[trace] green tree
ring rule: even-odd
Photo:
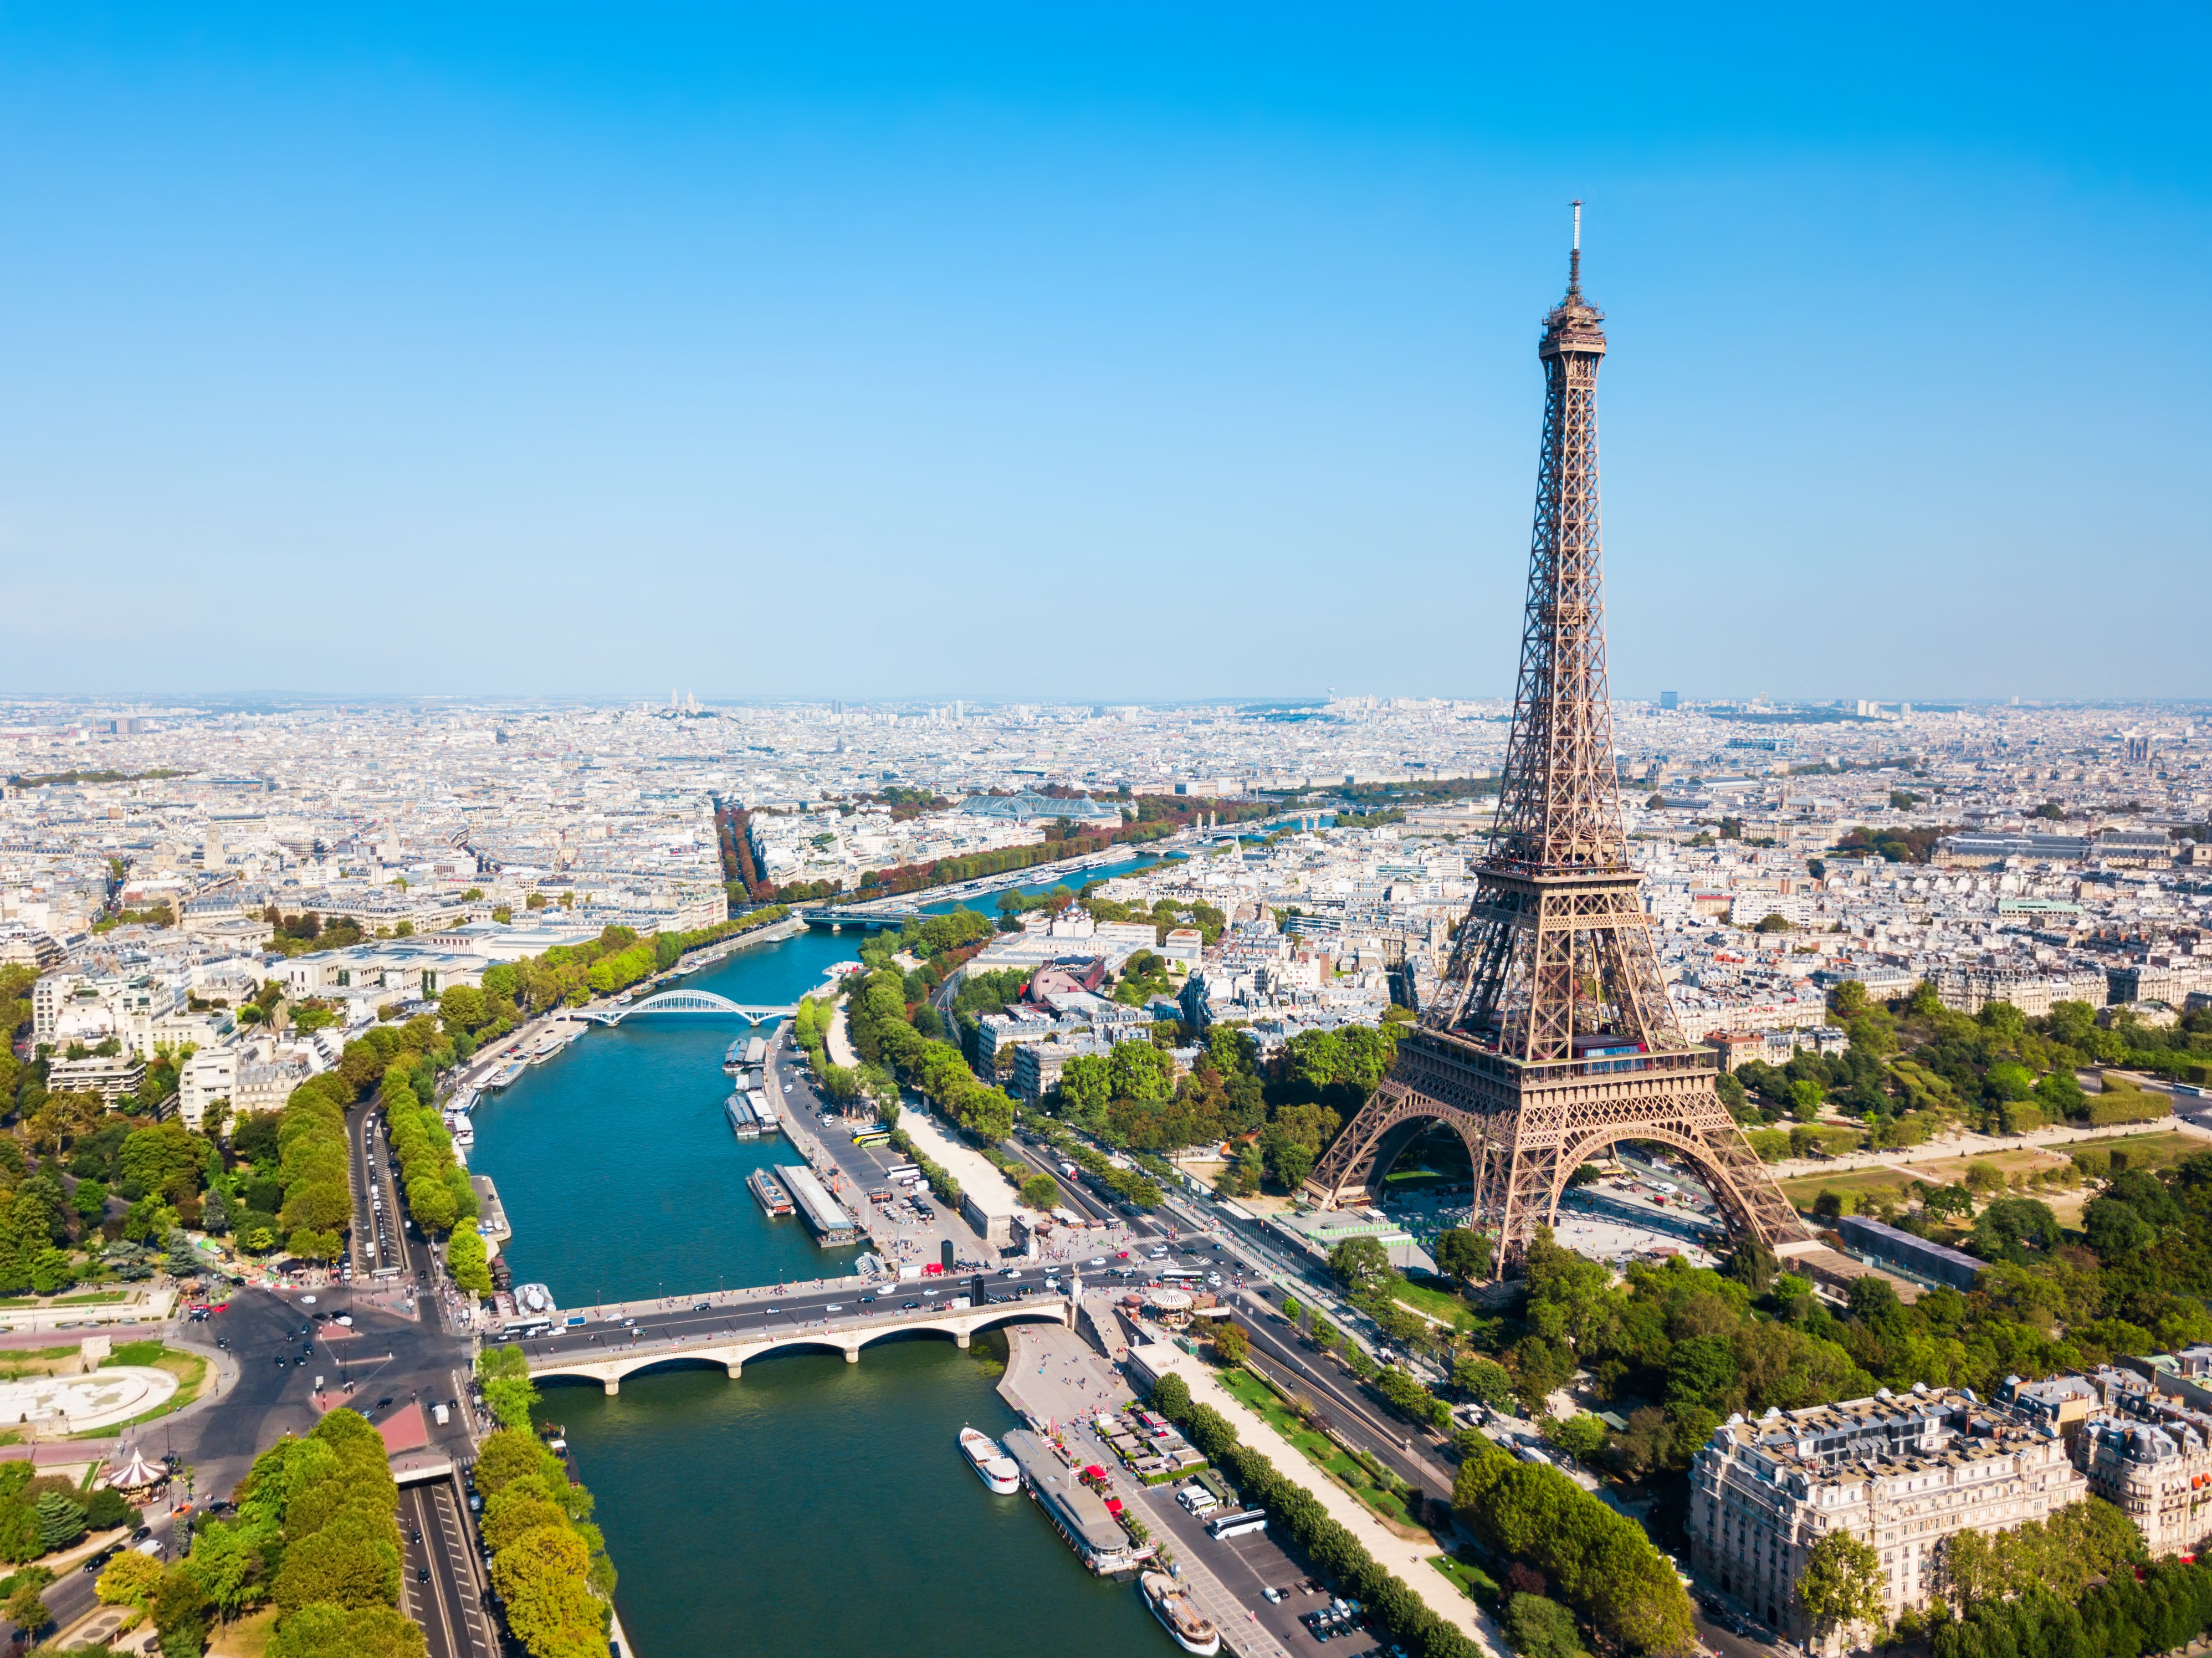
[[[40,1542],[39,1517],[30,1503],[18,1500],[0,1501],[0,1560],[18,1564],[36,1559],[45,1551]]]
[[[48,1552],[68,1546],[84,1535],[86,1528],[86,1509],[63,1492],[49,1491],[39,1497],[33,1505],[42,1550]]]
[[[1233,1318],[1223,1317],[1212,1321],[1210,1333],[1213,1348],[1223,1363],[1231,1366],[1242,1365],[1249,1352],[1249,1340],[1243,1328]]]
[[[152,1615],[166,1658],[202,1658],[209,1627],[205,1599],[195,1574],[186,1564],[178,1563],[167,1568],[154,1598]],[[395,1567],[393,1593],[396,1599],[397,1587]]]
[[[1440,1272],[1463,1284],[1487,1278],[1491,1270],[1493,1251],[1492,1241],[1486,1234],[1463,1228],[1449,1228],[1437,1233],[1431,1252]]]
[[[1467,1355],[1455,1361],[1452,1372],[1452,1382],[1469,1401],[1495,1408],[1509,1407],[1513,1399],[1513,1380],[1510,1372],[1494,1360],[1477,1355]]]
[[[1389,1283],[1395,1273],[1386,1250],[1376,1238],[1364,1236],[1347,1238],[1338,1243],[1330,1252],[1329,1265],[1333,1276],[1354,1297],[1373,1293]]]
[[[142,1612],[150,1612],[165,1571],[161,1563],[134,1550],[125,1550],[103,1570],[95,1585],[96,1596],[106,1605],[131,1605]]]
[[[27,1637],[33,1636],[47,1623],[50,1615],[43,1600],[40,1587],[34,1582],[22,1581],[10,1593],[3,1608],[5,1618]]]
[[[588,1583],[589,1556],[585,1542],[567,1529],[541,1527],[518,1538],[494,1558],[491,1571],[494,1585],[502,1598],[510,1629],[534,1658],[597,1658],[604,1647],[604,1605],[592,1593]]]
[[[1053,1176],[1039,1172],[1023,1180],[1018,1194],[1020,1201],[1026,1206],[1041,1211],[1048,1211],[1060,1206],[1062,1200],[1060,1187]]]
[[[266,1658],[422,1658],[427,1648],[422,1629],[396,1609],[380,1606],[350,1610],[330,1605],[312,1605],[288,1616],[265,1650]]]
[[[494,1284],[489,1269],[487,1248],[482,1236],[472,1227],[460,1228],[454,1232],[447,1249],[447,1266],[455,1286],[468,1295],[481,1297],[490,1294]]]
[[[486,1349],[478,1357],[477,1372],[488,1406],[502,1426],[525,1436],[532,1431],[532,1412],[538,1396],[529,1374],[526,1357],[520,1347],[509,1346]]]
[[[1547,1598],[1530,1594],[1513,1594],[1507,1604],[1504,1623],[1512,1649],[1523,1658],[1577,1658],[1585,1651],[1574,1618],[1566,1607]]]
[[[354,1608],[396,1603],[400,1589],[400,1554],[392,1540],[392,1522],[388,1514],[374,1515],[348,1508],[311,1534],[289,1544],[271,1588],[277,1604],[288,1612],[316,1602]]]
[[[1796,1591],[1801,1607],[1817,1630],[1826,1634],[1861,1625],[1877,1627],[1883,1620],[1882,1570],[1879,1555],[1870,1546],[1849,1532],[1837,1530],[1819,1537],[1808,1552]]]

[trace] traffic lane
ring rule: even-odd
[[[1453,1473],[1431,1451],[1425,1435],[1411,1425],[1393,1421],[1359,1392],[1355,1380],[1334,1371],[1329,1362],[1301,1351],[1298,1339],[1289,1335],[1272,1311],[1258,1316],[1241,1307],[1233,1313],[1262,1357],[1289,1375],[1293,1388],[1301,1386],[1320,1395],[1339,1431],[1434,1497],[1448,1500],[1453,1486]]]
[[[42,1591],[42,1597],[52,1621],[61,1629],[95,1611],[100,1605],[95,1587],[106,1561],[97,1570],[85,1570],[88,1561],[58,1576]],[[117,1553],[138,1546],[131,1533],[141,1526],[147,1527],[151,1540],[160,1546],[155,1558],[165,1562],[176,1557],[177,1517],[165,1508],[139,1513],[111,1550]]]
[[[773,1335],[786,1329],[795,1333],[821,1328],[826,1318],[846,1321],[909,1313],[923,1317],[933,1310],[951,1311],[950,1301],[971,1293],[963,1280],[937,1279],[934,1294],[908,1283],[832,1300],[817,1292],[809,1297],[778,1301],[772,1309],[717,1309],[706,1315],[696,1312],[639,1315],[631,1322],[602,1321],[562,1328],[544,1336],[516,1339],[513,1343],[536,1357],[574,1351],[578,1343],[612,1351],[651,1341],[696,1341],[710,1337]],[[986,1293],[1006,1296],[1008,1309],[1029,1300],[1048,1307],[1059,1300],[1036,1283],[1026,1297],[994,1275]]]
[[[409,1485],[400,1489],[398,1509],[403,1532],[402,1610],[423,1632],[429,1658],[470,1658],[456,1626],[453,1596],[449,1585],[436,1567],[435,1558],[439,1552],[433,1541],[437,1519],[420,1485]]]
[[[414,1393],[441,1400],[455,1395],[452,1377],[466,1363],[460,1344],[414,1321],[355,1302],[350,1291],[317,1291],[313,1306],[264,1289],[236,1291],[227,1311],[211,1315],[197,1339],[222,1341],[238,1363],[238,1380],[218,1409],[188,1414],[164,1425],[164,1442],[199,1470],[201,1497],[228,1496],[256,1456],[283,1433],[305,1434],[319,1418],[313,1384],[319,1375],[325,1383],[325,1404],[349,1406],[375,1421],[383,1414],[378,1398],[403,1401]],[[345,1334],[335,1334],[313,1317],[317,1310],[347,1315],[356,1321]]]
[[[408,1613],[424,1631],[431,1658],[492,1658],[495,1647],[483,1612],[476,1569],[476,1542],[453,1479],[447,1478],[403,1486],[400,1495],[400,1521],[404,1532],[403,1573]]]

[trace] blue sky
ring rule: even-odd
[[[1112,7],[0,7],[0,689],[225,690],[1079,698],[1510,692],[1540,409],[1535,324],[1562,287],[1568,198],[1586,199],[1587,288],[1612,319],[1601,397],[1613,682],[1618,695],[2205,696],[2210,145],[2194,75],[2212,40],[2203,7],[1506,8],[1115,5]]]

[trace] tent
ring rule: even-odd
[[[153,1485],[167,1478],[167,1470],[161,1465],[149,1462],[141,1452],[125,1448],[120,1465],[111,1467],[106,1477],[106,1482],[111,1488],[118,1490],[134,1490]]]

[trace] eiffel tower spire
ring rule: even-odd
[[[1601,313],[1582,295],[1579,201],[1565,295],[1546,316],[1538,349],[1546,389],[1536,506],[1514,713],[1494,827],[1442,987],[1382,1086],[1318,1162],[1308,1187],[1329,1203],[1351,1183],[1370,1184],[1419,1133],[1443,1121],[1466,1139],[1475,1170],[1477,1220],[1499,1228],[1501,1266],[1515,1263],[1537,1224],[1549,1224],[1571,1169],[1621,1139],[1672,1145],[1699,1165],[1732,1228],[1771,1243],[1802,1236],[1802,1227],[1718,1102],[1711,1052],[1685,1041],[1672,1012],[1622,828],[1606,668],[1596,410],[1597,372],[1607,349]]]

